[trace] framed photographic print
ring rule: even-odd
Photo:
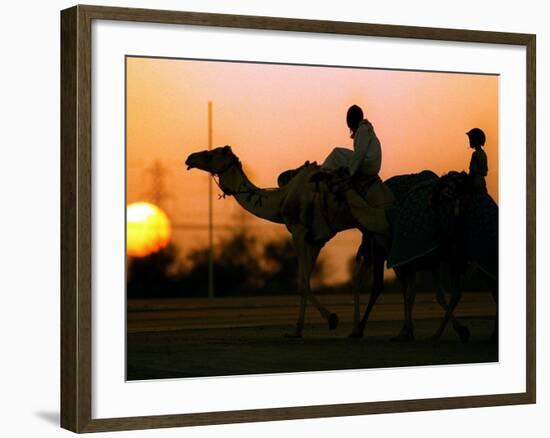
[[[87,6],[76,6],[61,12],[61,365],[61,426],[75,433],[535,403],[535,35],[524,34]]]

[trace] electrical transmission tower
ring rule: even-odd
[[[160,160],[156,160],[148,169],[147,172],[150,177],[150,190],[147,194],[149,199],[157,206],[164,206],[166,200],[172,197],[167,189],[166,182],[169,172],[169,170],[164,166]]]

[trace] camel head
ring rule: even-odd
[[[239,161],[238,157],[233,153],[230,146],[226,145],[226,146],[216,148],[211,150],[207,150],[190,154],[185,162],[188,170],[194,168],[200,169],[210,173],[219,175],[221,173],[227,170]]]

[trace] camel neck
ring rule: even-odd
[[[223,191],[228,194],[233,195],[238,203],[246,210],[255,216],[276,223],[284,223],[280,210],[280,207],[285,196],[285,190],[280,188],[264,189],[259,188],[250,181],[245,174],[240,164],[233,166],[224,172],[219,177],[220,185]]]

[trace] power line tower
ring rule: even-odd
[[[164,166],[160,160],[156,160],[147,170],[147,173],[150,177],[150,190],[147,194],[149,199],[155,204],[162,207],[166,200],[172,197],[168,190],[167,190],[165,181],[170,171]]]

